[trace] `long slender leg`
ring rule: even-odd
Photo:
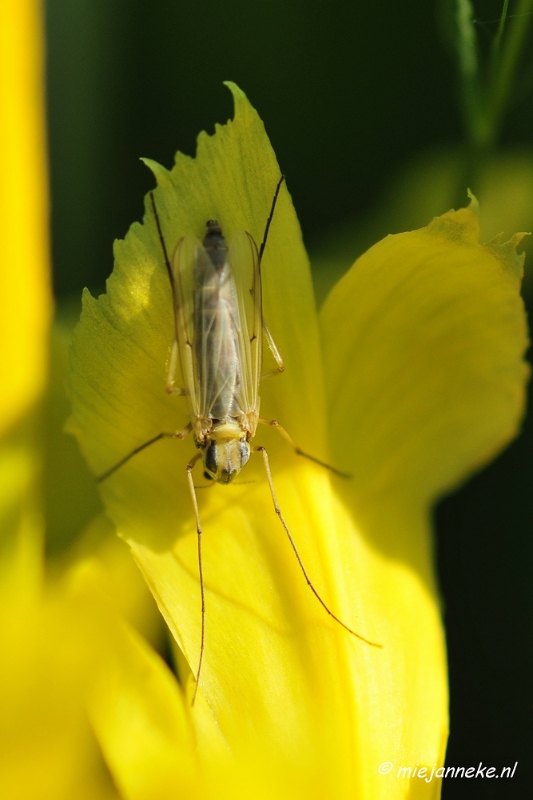
[[[282,369],[278,368],[270,370],[267,372],[262,374],[261,376],[261,380],[262,380],[275,376],[279,375],[283,373],[285,368],[283,367]]]
[[[187,473],[187,480],[194,511],[196,523],[199,574],[201,598],[201,637],[199,661],[196,676],[196,682],[191,705],[194,705],[198,689],[203,659],[205,643],[205,595],[204,588],[201,544],[202,540],[202,531],[196,494],[192,473],[193,468],[202,455],[198,452],[187,465],[186,469]]]
[[[190,395],[190,391],[187,389],[176,387],[174,385],[179,353],[177,336],[175,338],[172,347],[166,384],[166,393],[179,396],[185,396]]]
[[[126,463],[134,456],[161,439],[166,438],[172,438],[183,439],[192,431],[192,424],[189,422],[187,426],[182,431],[168,432],[162,432],[153,438],[137,447],[106,471],[96,478],[97,483],[105,480]]]
[[[332,472],[340,477],[348,479],[352,477],[352,475],[339,470],[336,468],[305,452],[300,449],[287,431],[279,424],[277,420],[273,419],[268,420],[263,418],[259,418],[259,423],[275,428],[280,434],[291,446],[295,450],[296,454],[306,458]]]
[[[282,356],[264,319],[263,320],[263,333],[267,342],[267,344],[277,364],[277,369],[271,371],[262,377],[266,377],[270,375],[277,374],[284,372],[285,368]]]
[[[269,463],[268,455],[264,447],[259,446],[254,448],[255,452],[261,453],[263,457],[264,465],[275,511],[285,531],[306,581],[309,587],[319,602],[328,614],[339,624],[354,636],[371,646],[381,648],[380,644],[370,641],[350,628],[343,622],[331,611],[314,586],[306,570],[294,540],[279,507],[276,495]]]
[[[188,395],[189,391],[185,389],[174,387],[174,383],[179,353],[177,337],[175,336],[172,348],[171,355],[167,377],[166,389],[167,393],[180,396]],[[173,292],[175,295],[175,282],[160,221],[155,201],[154,193],[150,191],[150,196],[158,233],[163,253],[165,263]]]

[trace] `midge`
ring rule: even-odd
[[[205,599],[202,560],[202,529],[192,471],[199,459],[203,460],[205,478],[228,485],[248,462],[251,452],[261,453],[275,511],[285,531],[308,586],[328,614],[350,633],[370,645],[381,647],[352,630],[331,611],[312,583],[277,501],[267,452],[264,447],[251,445],[259,422],[275,427],[299,454],[340,475],[338,471],[300,450],[277,421],[260,419],[260,381],[262,377],[263,343],[265,338],[277,364],[276,372],[284,371],[283,361],[263,318],[261,263],[280,190],[285,178],[281,176],[276,187],[260,248],[246,230],[235,233],[228,246],[218,221],[210,220],[202,243],[191,234],[184,236],[177,244],[171,261],[168,256],[153,193],[150,197],[172,290],[175,319],[175,336],[171,353],[166,390],[172,394],[189,396],[190,420],[183,430],[161,433],[136,448],[98,478],[102,482],[136,454],[163,438],[183,439],[192,431],[198,452],[185,467],[196,521],[201,604],[201,640],[193,703],[198,689],[205,646]],[[184,386],[180,388],[174,386],[179,359]]]

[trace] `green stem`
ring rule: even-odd
[[[500,129],[508,101],[517,65],[531,20],[533,7],[533,0],[518,0],[515,12],[510,18],[509,28],[500,53],[495,48],[493,65],[487,100],[485,131],[486,140],[483,144],[492,145],[496,139]],[[507,10],[507,2],[505,2],[501,20],[495,44],[499,47],[505,21],[504,16]]]
[[[456,19],[458,63],[460,73],[465,122],[468,130],[469,138],[472,142],[477,142],[483,137],[479,129],[482,127],[484,117],[482,109],[479,68],[476,37],[473,21],[473,9],[471,0],[456,0]]]
[[[533,0],[517,0],[513,14],[509,15],[509,0],[504,0],[498,29],[493,44],[488,75],[483,76],[479,61],[472,0],[455,0],[458,59],[467,136],[455,207],[463,205],[465,186],[476,187],[477,178],[491,150],[495,145],[509,102],[516,70],[532,15]]]
[[[499,25],[498,29],[493,45],[493,58],[497,58],[499,52],[504,29],[507,18],[507,14],[508,10],[509,0],[504,0],[504,3],[502,11]]]

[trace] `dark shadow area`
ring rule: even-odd
[[[328,4],[319,0],[252,4],[244,0],[232,0],[223,4],[210,0],[201,5],[123,0],[103,4],[86,0],[47,0],[48,70],[48,103],[53,205],[53,238],[56,292],[60,297],[86,286],[100,291],[112,267],[112,239],[124,236],[132,221],[142,219],[144,194],[153,186],[153,178],[138,159],[144,155],[171,167],[176,149],[194,155],[197,135],[202,129],[212,133],[216,122],[224,123],[232,114],[231,96],[221,81],[233,80],[241,86],[263,119],[291,191],[306,238],[310,240],[322,229],[366,213],[397,166],[429,144],[457,142],[462,134],[455,96],[453,64],[443,51],[434,5],[418,0],[408,4],[388,2],[383,13],[376,14],[372,5],[336,0]]]

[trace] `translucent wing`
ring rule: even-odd
[[[259,415],[260,400],[259,393],[259,383],[261,378],[263,345],[262,288],[259,256],[255,241],[247,231],[236,231],[230,242],[228,259],[233,270],[238,299],[239,315],[239,346],[244,380],[243,393],[243,402],[247,413],[254,412]]]
[[[171,281],[173,290],[177,343],[184,385],[189,394],[192,416],[201,420],[252,417],[259,415],[259,383],[262,365],[262,300],[260,268],[257,247],[252,237],[246,231],[238,231],[232,238],[226,260],[222,263],[214,263],[205,248],[196,237],[187,234],[177,245],[171,264]],[[251,434],[255,433],[255,424],[251,423]]]
[[[172,287],[175,318],[175,346],[177,342],[184,388],[188,391],[192,414],[196,416],[201,416],[199,395],[200,389],[195,362],[194,298],[198,272],[206,268],[205,260],[209,261],[208,256],[200,241],[192,235],[187,235],[178,242],[171,262],[170,277]]]

